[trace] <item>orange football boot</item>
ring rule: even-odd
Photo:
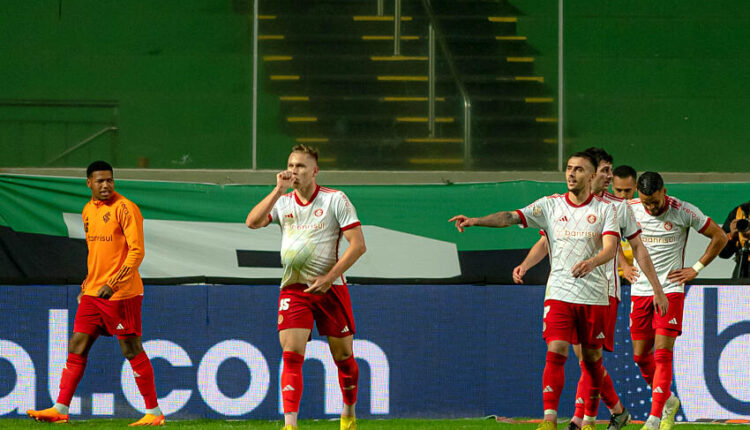
[[[42,410],[27,410],[27,414],[29,417],[41,422],[60,423],[69,423],[69,415],[59,413],[54,407],[50,407],[50,408]]]
[[[165,418],[163,414],[159,416],[154,415],[150,414],[147,414],[139,420],[133,423],[129,424],[129,426],[161,426],[165,425]]]

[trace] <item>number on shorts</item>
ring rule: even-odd
[[[280,300],[279,312],[280,311],[288,310],[289,308],[289,303],[291,299],[292,298],[284,298]]]

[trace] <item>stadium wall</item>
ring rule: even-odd
[[[85,0],[74,2],[3,2],[0,8],[3,17],[0,74],[0,101],[112,101],[117,109],[0,106],[0,166],[39,166],[67,148],[113,121],[120,131],[102,145],[91,145],[70,155],[64,162],[67,166],[85,166],[93,157],[114,160],[117,167],[186,168],[249,168],[251,164],[251,1],[168,0],[160,3]],[[750,8],[744,0],[729,0],[717,5],[699,0],[600,2],[565,2],[565,143],[569,151],[596,145],[610,149],[618,163],[631,164],[640,170],[744,172],[748,141],[743,113],[750,110],[750,92],[742,71],[750,67],[750,58],[744,52],[745,29],[750,25]],[[529,0],[515,4],[520,11],[519,30],[538,51],[536,67],[549,86],[557,86],[557,2]],[[259,168],[282,167],[291,139],[279,132],[278,101],[261,88],[259,113]]]
[[[518,416],[535,417],[541,414],[541,377],[546,349],[540,335],[544,286],[401,285],[350,285],[356,321],[355,351],[360,367],[358,414],[360,418]],[[146,286],[143,308],[144,345],[153,362],[160,406],[170,418],[276,419],[280,417],[279,380],[281,353],[275,328],[279,287],[227,285],[155,286]],[[683,403],[677,420],[750,418],[750,385],[747,352],[750,347],[750,289],[746,286],[690,286],[685,303],[684,333],[676,343],[673,387]],[[55,398],[75,313],[78,286],[0,286],[0,417],[16,418],[28,409],[48,407]],[[113,338],[101,337],[92,350],[86,371],[71,408],[74,419],[138,416],[144,409],[128,364]],[[324,340],[315,335],[307,348],[301,417],[326,418],[339,415],[341,407],[336,371]],[[650,392],[633,363],[628,331],[627,307],[629,290],[625,288],[617,324],[615,354],[605,354],[605,364],[626,407],[640,420],[649,412]],[[561,399],[560,416],[569,416],[573,411],[574,386],[581,372],[574,358],[566,364],[566,388]],[[609,418],[605,407],[601,407],[600,418]]]

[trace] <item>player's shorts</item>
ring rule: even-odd
[[[307,293],[303,291],[309,287],[304,284],[292,284],[284,287],[281,291],[279,297],[278,326],[279,331],[292,328],[302,328],[312,330],[315,323],[320,335],[341,338],[355,334],[355,327],[350,297],[347,285],[333,285],[327,293],[320,295]]]
[[[642,340],[654,338],[656,334],[672,335],[679,336],[682,331],[682,325],[684,301],[684,293],[666,293],[669,304],[667,313],[663,317],[653,310],[653,296],[631,296],[630,329],[632,340]]]
[[[603,347],[606,351],[610,352],[614,352],[614,341],[616,326],[617,318],[617,314],[619,302],[615,297],[609,296],[609,306],[607,316],[607,321],[605,333],[605,341]]]
[[[76,312],[73,331],[96,336],[100,335],[111,336],[116,335],[118,339],[134,336],[142,336],[141,315],[142,295],[122,300],[110,300],[87,295],[83,295],[80,303]]]
[[[579,344],[588,349],[597,349],[603,347],[605,343],[609,309],[609,305],[590,305],[570,303],[556,300],[548,300],[544,301],[543,338],[548,343],[555,340],[562,340],[574,344]]]

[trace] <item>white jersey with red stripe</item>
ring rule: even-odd
[[[600,198],[615,205],[617,212],[617,216],[620,229],[621,238],[630,240],[638,236],[642,232],[635,218],[633,211],[625,200],[617,197],[605,191]],[[609,283],[610,288],[609,295],[617,299],[618,303],[621,301],[621,287],[620,278],[617,271],[618,265],[618,255],[616,254],[613,260],[614,271],[609,271],[608,269],[607,273],[610,278]]]
[[[642,230],[641,239],[651,257],[657,275],[665,293],[684,293],[684,285],[667,280],[668,273],[684,268],[684,255],[690,227],[702,233],[709,226],[710,218],[705,215],[695,206],[689,203],[670,196],[666,196],[666,209],[659,216],[654,216],[648,213],[639,199],[630,200],[629,203]],[[653,296],[653,290],[642,270],[638,267],[640,273],[636,282],[631,285],[631,296]]]
[[[566,194],[562,195],[557,194],[541,198],[528,206],[517,211],[522,220],[522,227],[540,228],[544,230],[550,257],[550,271],[544,300],[550,299],[579,304],[609,305],[610,278],[606,272],[615,270],[612,261],[596,267],[592,272],[581,278],[574,278],[570,271],[575,264],[595,256],[602,250],[603,245],[602,236],[611,234],[619,238],[619,227],[615,206],[592,194],[582,205],[575,205]]]
[[[281,287],[297,283],[310,284],[313,277],[326,275],[338,260],[338,249],[342,232],[360,225],[355,208],[343,192],[324,187],[318,186],[306,205],[302,203],[294,191],[284,195],[275,203],[269,215],[271,222],[279,224],[282,232],[281,258],[283,269]],[[346,282],[343,275],[339,280],[333,281],[337,286]]]

